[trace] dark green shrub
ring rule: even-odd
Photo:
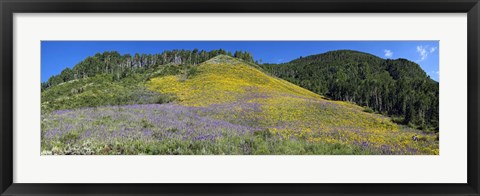
[[[160,94],[160,96],[159,94],[155,103],[160,104],[168,103],[172,102],[176,100],[176,97],[172,95],[164,94]]]
[[[167,133],[168,132],[174,133],[179,132],[179,129],[174,127],[172,128],[167,129]]]
[[[151,128],[155,126],[152,124],[152,123],[145,119],[142,119],[141,122],[143,128]]]
[[[190,78],[196,75],[198,71],[197,69],[198,68],[194,66],[190,66],[187,71],[187,78]]]
[[[66,144],[69,143],[74,143],[78,140],[80,136],[79,132],[75,131],[71,131],[71,132],[66,133],[62,135],[60,140],[61,142]]]
[[[260,138],[266,140],[270,138],[272,138],[273,134],[270,130],[266,129],[263,130],[257,131],[254,132],[254,134],[255,136]]]
[[[362,110],[365,112],[369,113],[373,113],[374,112],[372,108],[368,107],[366,107]]]

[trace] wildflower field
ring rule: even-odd
[[[65,96],[53,99],[52,91],[45,92],[45,101],[42,100],[41,144],[42,154],[47,155],[77,154],[86,155],[136,155],[141,154],[164,155],[325,155],[329,154],[352,155],[372,154],[376,155],[391,154],[402,155],[421,154],[434,155],[439,154],[438,134],[428,133],[391,122],[391,118],[379,114],[365,112],[364,108],[347,102],[329,100],[319,95],[288,82],[271,76],[254,65],[240,60],[225,56],[218,56],[199,65],[187,75],[188,70],[177,74],[150,76],[135,81],[135,86],[127,88],[121,86],[114,89],[127,89],[120,92],[113,91],[111,82],[106,82],[104,89],[90,87],[88,81],[75,81],[56,88],[72,89],[72,85],[82,86],[82,93],[64,91]],[[101,100],[113,99],[120,100],[117,104],[106,102],[94,107],[81,107],[83,102],[77,100]],[[129,102],[133,95],[124,92],[136,92],[135,100],[139,101]]]

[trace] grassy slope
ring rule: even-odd
[[[166,94],[176,94],[183,105],[198,106],[205,106],[213,104],[233,102],[241,99],[253,93],[267,95],[271,96],[275,95],[282,96],[293,95],[308,98],[320,98],[319,95],[280,79],[267,76],[266,74],[240,61],[228,56],[218,56],[200,65],[197,69],[197,73],[189,79],[184,80],[178,75],[163,77],[152,78],[147,84],[150,90],[154,90]]]
[[[133,74],[119,81],[114,81],[112,75],[106,74],[98,75],[93,77],[69,81],[44,90],[41,95],[41,105],[43,113],[58,110],[103,106],[138,104],[164,103],[173,99],[173,97],[148,90],[143,83],[146,79],[152,75],[161,75],[155,72],[150,72],[143,74]]]
[[[195,73],[186,77],[181,73],[166,75],[152,72],[113,82],[108,75],[95,77],[74,81],[57,86],[42,93],[42,107],[46,110],[57,110],[42,115],[42,150],[44,154],[438,154],[438,144],[433,135],[427,135],[414,130],[407,130],[394,124],[384,116],[363,112],[360,106],[344,102],[326,100],[321,96],[283,80],[271,76],[259,70],[259,67],[227,56],[218,56],[198,66]],[[176,97],[174,103],[166,104],[105,107],[105,105],[117,105],[155,103],[162,102],[155,99],[165,95]],[[416,142],[411,139],[415,134],[426,140]],[[97,108],[75,109],[86,106],[102,106]],[[72,89],[82,89],[82,92],[72,92]]]
[[[346,144],[361,144],[380,149],[385,145],[392,146],[398,146],[397,150],[416,149],[422,153],[433,154],[438,153],[438,147],[432,144],[435,136],[426,136],[431,143],[427,144],[412,141],[412,136],[418,134],[413,131],[402,130],[388,119],[380,115],[363,112],[362,108],[356,105],[344,102],[326,100],[319,95],[280,79],[272,77],[246,64],[227,56],[220,56],[206,62],[199,66],[197,75],[183,81],[179,76],[156,77],[150,80],[147,84],[148,88],[162,93],[175,94],[179,99],[178,103],[187,106],[226,108],[237,112],[218,112],[214,117],[235,122],[240,118],[247,119],[241,122],[249,122],[254,121],[256,125],[266,129],[285,138],[299,137],[312,142],[326,142]],[[249,103],[259,103],[259,109],[255,111],[249,111],[249,107],[243,107]],[[241,116],[235,115],[241,112]]]

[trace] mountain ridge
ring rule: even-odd
[[[393,116],[398,116],[397,122],[408,124],[423,129],[429,129],[438,130],[438,105],[439,83],[431,79],[417,63],[404,59],[384,59],[367,53],[350,50],[337,50],[320,54],[303,57],[281,64],[261,64],[262,68],[276,76],[319,94],[324,95],[333,99],[352,102],[372,109],[378,112]]]

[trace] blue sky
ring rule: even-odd
[[[281,63],[290,61],[299,57],[322,53],[333,50],[347,49],[352,50],[356,50],[368,53],[387,59],[392,59],[403,58],[408,59],[419,64],[428,75],[434,80],[439,81],[439,41],[41,41],[41,78],[42,82],[46,81],[50,77],[59,73],[67,67],[71,68],[82,60],[97,53],[107,51],[117,51],[121,54],[133,54],[138,53],[153,54],[160,53],[165,50],[180,49],[184,49],[191,50],[195,48],[202,50],[224,49],[230,51],[242,50],[251,52],[256,60],[261,60],[265,63]]]

